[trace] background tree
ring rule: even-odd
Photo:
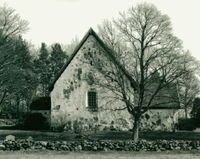
[[[20,111],[21,112],[27,111],[30,100],[35,89],[36,82],[35,78],[35,74],[33,72],[33,66],[31,56],[28,48],[28,44],[20,37],[12,41],[13,45],[9,46],[13,49],[10,53],[10,54],[14,55],[14,60],[11,60],[11,63],[3,67],[3,72],[2,76],[1,81],[3,85],[2,85],[1,89],[4,93],[1,100],[1,105],[3,110],[7,110],[8,113],[12,113],[15,114],[20,115]]]
[[[79,37],[76,37],[72,39],[71,43],[63,46],[62,45],[63,51],[64,49],[67,55],[68,58],[73,52],[76,46],[78,46],[78,45],[80,42],[78,38]]]
[[[177,85],[179,96],[179,101],[181,105],[185,112],[185,117],[187,120],[188,116],[188,112],[192,107],[194,99],[199,95],[200,91],[199,79],[197,77],[199,67],[199,63],[195,58],[190,55],[189,51],[188,51],[184,53],[182,57],[184,62],[183,63],[183,68],[188,71],[184,75],[177,79]]]
[[[21,38],[21,34],[25,32],[28,28],[28,22],[20,18],[19,14],[16,13],[15,10],[4,5],[5,6],[0,6],[0,91],[1,89],[0,98],[0,102],[1,110],[8,110],[7,112],[11,113],[12,105],[15,115],[17,110],[19,110],[19,106],[22,105],[27,106],[28,99],[30,98],[34,86],[33,81],[34,81],[32,77],[34,77],[32,73],[31,62],[31,58],[29,50],[29,46],[27,42],[26,42]]]
[[[16,13],[14,9],[11,8],[6,5],[2,5],[4,6],[0,6],[0,45],[1,45],[6,41],[13,38],[13,37],[17,37],[17,36],[22,34],[23,33],[28,30],[28,22],[25,20],[21,19],[20,15]]]
[[[4,78],[7,72],[9,71],[8,66],[12,64],[16,64],[18,62],[16,56],[16,52],[13,52],[13,49],[15,49],[15,45],[18,38],[18,37],[28,29],[28,22],[20,18],[19,14],[16,13],[14,9],[10,8],[5,5],[4,6],[0,6],[0,78],[2,79],[0,83],[1,88],[6,81],[6,78]]]
[[[115,94],[114,98],[122,101],[128,111],[134,118],[133,133],[133,137],[136,142],[138,140],[139,128],[141,116],[152,107],[158,105],[156,98],[159,98],[159,93],[164,89],[171,86],[175,86],[175,80],[187,72],[187,71],[183,69],[182,65],[184,61],[181,58],[181,54],[182,48],[180,40],[172,34],[172,27],[168,16],[163,14],[153,5],[145,3],[143,3],[131,8],[127,12],[120,13],[120,17],[114,21],[100,27],[101,34],[104,31],[103,37],[106,41],[108,45],[115,49],[113,51],[106,46],[103,47],[109,52],[111,58],[106,61],[96,56],[103,50],[99,48],[100,51],[94,55],[90,54],[91,51],[87,50],[89,53],[88,59],[92,59],[95,67],[102,75],[94,74],[95,78],[100,78],[99,76],[103,77],[105,81],[97,82],[101,80],[94,80],[96,85],[104,87]],[[152,82],[156,73],[159,77],[156,82]],[[115,44],[120,44],[117,48]],[[124,109],[123,107],[118,109]]]
[[[196,100],[193,101],[193,105],[191,113],[191,115],[197,122],[198,124],[200,120],[200,98],[198,97],[194,99]],[[197,125],[200,126],[200,124]]]
[[[38,92],[36,96],[49,96],[49,86],[54,79],[65,63],[68,57],[66,54],[66,52],[64,51],[59,43],[53,44],[49,50],[47,46],[44,42],[43,44],[42,42],[41,47],[39,50],[39,57],[34,60],[35,70],[35,71],[38,75],[38,87],[37,92]]]
[[[60,44],[58,43],[54,44],[51,47],[51,54],[50,58],[51,64],[51,70],[52,78],[53,80],[58,73],[65,63],[67,59],[67,55],[66,54],[63,50]]]
[[[48,89],[51,77],[50,66],[50,54],[45,43],[43,43],[42,42],[41,47],[39,50],[39,56],[37,60],[36,58],[34,62],[35,68],[35,72],[36,72],[38,76],[37,75],[38,81],[38,88],[42,88],[39,90],[39,94],[41,94],[41,96],[48,96],[49,94],[49,93]]]
[[[41,96],[49,96],[48,86],[60,70],[65,62],[67,58],[66,54],[63,50],[60,44],[57,43],[51,46],[51,49],[48,49],[45,43],[42,43],[39,52],[39,57],[37,58],[33,57],[33,53],[31,56],[30,45],[20,36],[28,30],[28,21],[21,19],[20,15],[16,13],[14,9],[10,8],[5,5],[0,7],[0,104],[0,108],[1,112],[13,112],[13,114],[18,114],[25,109],[28,109],[28,106],[31,101],[37,94],[39,92]],[[43,88],[41,89],[38,92],[38,88]]]

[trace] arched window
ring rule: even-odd
[[[87,92],[87,106],[89,110],[93,111],[97,111],[98,109],[97,93],[95,90],[91,90]]]

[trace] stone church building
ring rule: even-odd
[[[82,127],[82,129],[87,130],[95,130],[93,129],[102,130],[112,129],[117,130],[127,130],[131,129],[133,125],[132,118],[126,109],[124,110],[115,110],[116,107],[124,105],[122,102],[117,100],[111,103],[109,101],[104,94],[110,95],[114,95],[110,92],[107,92],[103,89],[95,86],[88,81],[86,75],[92,73],[92,68],[93,66],[83,61],[85,54],[88,54],[83,50],[95,50],[96,45],[105,51],[100,55],[105,57],[105,59],[109,57],[104,55],[110,53],[107,50],[107,46],[91,28],[83,38],[79,44],[75,49],[70,58],[65,65],[53,82],[50,89],[51,91],[50,95],[51,99],[51,126],[54,127],[64,124],[66,125],[67,129],[71,129],[75,123]],[[143,116],[142,125],[142,129],[166,130],[170,130],[174,121],[174,117],[178,110],[178,106],[171,107],[158,107],[150,110]]]

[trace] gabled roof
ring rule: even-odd
[[[74,50],[72,54],[69,59],[55,78],[51,85],[50,84],[49,90],[52,91],[56,82],[60,77],[65,70],[71,62],[83,45],[86,41],[90,35],[94,35],[93,36],[104,50],[106,51],[115,64],[117,64],[117,65],[122,71],[129,80],[131,84],[131,85],[135,90],[137,89],[137,85],[135,81],[133,80],[131,76],[125,69],[117,60],[113,54],[114,54],[114,50],[113,50],[106,45],[95,32],[92,28],[90,28],[78,45]]]

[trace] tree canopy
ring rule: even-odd
[[[138,140],[138,132],[141,116],[152,107],[159,104],[157,99],[161,97],[171,99],[174,93],[169,93],[170,96],[166,97],[162,93],[164,89],[172,87],[176,94],[176,80],[190,71],[184,68],[184,66],[188,61],[182,59],[183,53],[182,42],[173,34],[170,20],[168,16],[160,12],[154,5],[146,3],[142,3],[138,5],[130,8],[126,11],[119,14],[119,18],[112,21],[106,21],[101,25],[99,27],[99,32],[103,39],[114,51],[110,50],[110,52],[116,59],[115,63],[111,60],[106,61],[91,55],[89,58],[93,60],[95,68],[101,73],[105,80],[100,82],[97,80],[96,84],[106,88],[113,92],[119,100],[123,101],[128,111],[134,118],[133,139]],[[158,77],[156,81],[152,80],[157,76]],[[96,78],[98,78],[97,74]]]

